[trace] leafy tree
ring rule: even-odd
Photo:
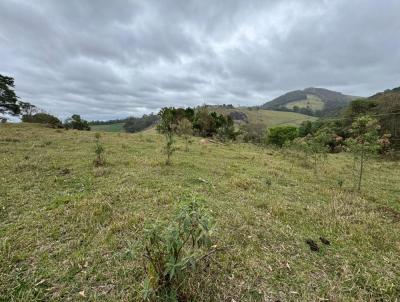
[[[20,108],[22,116],[27,115],[27,116],[31,116],[35,114],[40,112],[40,109],[34,105],[28,102],[20,102]]]
[[[181,120],[178,123],[176,131],[177,131],[177,134],[183,138],[185,142],[185,151],[188,152],[189,150],[189,142],[190,138],[193,134],[193,125],[186,117]]]
[[[33,115],[23,115],[22,118],[22,122],[31,123],[35,123],[44,124],[49,126],[53,128],[62,128],[62,122],[56,117],[52,115],[45,113],[37,113]]]
[[[276,127],[270,128],[268,131],[268,142],[278,146],[281,147],[287,143],[293,141],[297,136],[298,138],[298,130],[296,127],[292,126],[278,126]]]
[[[157,126],[157,131],[165,136],[166,143],[164,149],[167,156],[166,163],[168,166],[170,163],[170,158],[175,150],[174,145],[174,136],[176,132],[177,124],[175,112],[175,108],[169,108],[165,107],[160,110],[159,114],[160,118],[160,122]]]
[[[20,105],[17,97],[13,89],[15,87],[14,84],[14,79],[11,77],[4,76],[0,74],[0,114],[4,114],[17,115],[20,113]]]
[[[378,137],[378,130],[379,128],[378,121],[370,116],[366,115],[358,117],[353,123],[351,130],[353,137],[347,140],[347,144],[354,155],[354,162],[359,162],[358,174],[357,181],[357,187],[358,191],[361,191],[361,188],[364,171],[364,168],[367,154],[376,153],[379,148]],[[356,169],[356,165],[354,168]]]
[[[310,121],[303,121],[300,125],[299,130],[298,128],[298,133],[299,137],[306,137],[308,135],[313,133],[313,123]]]
[[[205,105],[197,110],[193,119],[193,127],[197,134],[204,137],[211,137],[217,135],[221,139],[235,139],[237,135],[235,131],[233,121],[231,117],[222,115],[215,112],[209,112]]]
[[[216,122],[213,116],[212,117],[208,110],[205,106],[198,109],[195,115],[193,123],[193,127],[197,134],[204,137],[209,137],[216,133]]]
[[[75,114],[73,115],[65,121],[64,126],[66,129],[70,129],[83,130],[90,131],[91,129],[87,120],[81,119],[80,115]]]
[[[235,129],[233,119],[229,116],[225,116],[221,115],[217,117],[220,122],[219,126],[217,130],[217,135],[219,139],[223,141],[228,140],[235,140],[238,134],[239,134]]]

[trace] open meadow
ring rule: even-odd
[[[371,159],[366,164],[365,179],[361,193],[353,192],[352,156],[346,153],[330,154],[314,168],[305,156],[292,150],[280,150],[241,143],[214,143],[194,137],[189,152],[185,152],[183,141],[179,140],[170,166],[165,166],[164,137],[152,131],[137,134],[117,133],[100,133],[107,165],[100,167],[93,167],[95,143],[94,132],[46,128],[40,125],[6,124],[0,127],[0,301],[141,301],[143,284],[146,275],[144,269],[144,227],[156,221],[165,222],[172,220],[181,202],[196,199],[201,202],[214,222],[212,244],[220,249],[212,256],[209,266],[188,277],[187,296],[196,301],[400,301],[400,162]],[[311,251],[306,239],[312,239],[319,244],[319,251]],[[321,244],[319,237],[329,239],[330,245]]]

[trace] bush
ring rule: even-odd
[[[65,121],[64,126],[67,129],[83,130],[90,131],[91,129],[87,120],[81,119],[80,115],[75,114],[73,115]]]
[[[208,260],[209,256],[214,252],[211,245],[210,231],[211,225],[210,221],[203,209],[195,199],[181,208],[175,220],[169,226],[165,227],[159,224],[153,225],[146,229],[146,242],[144,255],[146,263],[145,268],[147,276],[144,282],[143,295],[144,300],[159,301],[187,301],[191,299],[185,291],[185,285],[188,284],[189,273],[196,271],[201,264]],[[200,276],[198,273],[193,276]]]
[[[30,115],[26,115],[22,116],[22,122],[31,123],[36,123],[48,125],[49,127],[56,128],[62,128],[62,124],[60,120],[56,117],[46,113],[36,113],[38,114]]]
[[[268,132],[268,142],[277,146],[282,147],[286,144],[292,142],[297,136],[298,138],[298,130],[296,127],[292,126],[277,126],[279,127],[270,128]]]

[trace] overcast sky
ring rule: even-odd
[[[246,0],[219,1],[213,0],[142,0],[138,1],[116,0],[0,0],[0,73],[15,77],[16,91],[21,98],[63,118],[73,113],[81,114],[85,119],[111,119],[158,111],[161,106],[191,106],[206,103],[223,104],[259,105],[287,91],[313,86],[337,90],[349,94],[367,96],[377,91],[400,86],[400,0],[262,0],[258,1]]]

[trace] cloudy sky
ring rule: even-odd
[[[224,0],[153,0],[0,0],[0,73],[15,77],[17,93],[21,98],[63,118],[73,113],[77,113],[88,119],[111,119],[157,111],[162,106],[188,106],[206,103],[223,104],[259,105],[287,91],[313,86],[333,89],[349,94],[364,96],[389,88],[400,86],[400,0]]]

